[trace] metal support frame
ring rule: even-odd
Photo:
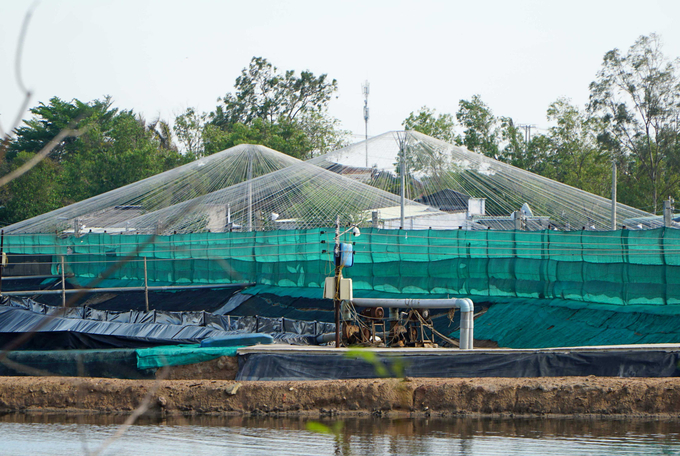
[[[421,300],[403,299],[358,298],[354,298],[352,302],[355,306],[366,307],[400,308],[417,309],[443,309],[458,308],[461,310],[460,337],[460,349],[465,350],[469,350],[473,349],[474,331],[474,305],[473,301],[467,298],[441,299],[425,299]]]

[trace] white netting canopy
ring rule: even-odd
[[[5,227],[8,234],[35,233],[156,233],[303,229],[334,225],[337,216],[345,223],[371,224],[375,227],[417,229],[431,228],[446,229],[512,229],[517,227],[516,217],[521,217],[522,229],[611,229],[611,201],[415,132],[387,133],[305,162],[262,146],[240,145],[166,172],[66,207]],[[651,215],[618,203],[618,226],[629,220],[647,220]]]
[[[285,229],[302,229],[333,226],[339,216],[342,225],[353,224],[371,224],[374,211],[384,211],[388,213],[399,208],[401,199],[393,194],[355,181],[305,162],[298,162],[288,167],[194,199],[130,219],[112,226],[129,232],[169,234],[178,233],[236,231],[255,231]],[[409,214],[426,214],[430,216],[447,216],[443,212],[412,201],[405,201],[405,211]]]
[[[484,198],[485,213],[473,215],[474,220],[492,228],[507,229],[514,225],[511,214],[518,210],[527,229],[542,229],[550,227],[561,229],[589,229],[606,230],[611,229],[612,204],[610,200],[549,179],[413,131],[389,132],[313,159],[309,162],[369,185],[397,194],[402,192],[401,168],[403,163],[404,197],[447,211],[469,210],[469,198]],[[618,228],[628,221],[652,216],[651,214],[617,203]],[[401,150],[405,158],[402,163]]]
[[[168,171],[68,206],[6,227],[5,231],[12,234],[25,233],[50,233],[68,231],[87,232],[91,230],[99,232],[118,226],[137,216],[187,201],[272,172],[300,162],[299,160],[263,146],[243,144],[195,161]]]

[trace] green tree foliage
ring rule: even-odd
[[[36,107],[29,110],[34,117],[24,122],[25,125],[17,129],[15,138],[8,147],[7,160],[13,160],[18,152],[38,152],[50,142],[63,129],[79,127],[89,116],[95,115],[104,121],[110,121],[117,111],[111,108],[112,100],[108,97],[88,103],[84,103],[79,100],[68,102],[64,101],[57,97],[52,97],[47,104],[41,103]],[[59,162],[67,155],[69,146],[78,140],[74,137],[69,137],[56,146],[49,156]]]
[[[546,166],[541,167],[541,174],[572,186],[603,196],[610,196],[611,178],[611,161],[609,155],[599,147],[597,140],[598,134],[603,130],[599,118],[589,117],[566,99],[559,99],[551,104],[547,112],[547,119],[556,124],[549,129],[547,136],[547,148],[542,149],[547,152],[543,157]]]
[[[176,117],[173,129],[179,143],[185,154],[194,157],[198,157],[202,156],[204,151],[203,144],[203,132],[206,122],[207,114],[198,114],[195,108],[189,107],[184,113]]]
[[[624,54],[616,48],[606,53],[600,70],[595,81],[590,84],[590,112],[600,117],[604,128],[599,140],[603,148],[620,161],[627,192],[624,194],[630,203],[649,208],[654,212],[658,211],[661,199],[670,194],[677,196],[680,179],[680,163],[678,146],[680,107],[680,80],[678,76],[678,60],[669,61],[662,53],[660,38],[655,34],[640,37]]]
[[[434,138],[450,143],[454,143],[456,137],[454,128],[455,123],[452,115],[447,113],[437,115],[435,110],[423,105],[418,112],[411,112],[407,118],[402,122],[402,126],[407,130],[414,130]]]
[[[500,159],[499,140],[499,134],[497,120],[490,109],[481,99],[480,95],[474,95],[470,101],[464,100],[459,100],[459,109],[455,117],[464,130],[463,137],[458,139],[459,143],[466,146],[470,150],[496,159]]]
[[[55,137],[62,128],[77,127],[83,134],[62,141],[47,158],[20,178],[12,182],[0,191],[0,201],[3,207],[0,213],[0,220],[5,223],[13,223],[122,186],[177,166],[186,160],[172,143],[171,131],[167,123],[157,120],[148,124],[132,112],[113,108],[110,97],[86,103],[76,100],[68,103],[54,96],[47,104],[41,103],[31,110],[33,117],[25,122],[25,126],[18,129],[1,166],[3,175],[23,164]]]
[[[338,129],[338,121],[328,116],[328,104],[332,96],[337,90],[337,81],[329,79],[326,74],[315,76],[311,71],[302,71],[299,76],[292,69],[283,73],[262,57],[254,57],[236,80],[234,93],[229,93],[218,100],[221,104],[208,115],[208,121],[202,132],[203,153],[210,154],[241,143],[259,143],[301,159],[311,158],[315,154],[323,153],[344,145],[347,133]]]
[[[59,176],[59,165],[52,159],[48,157],[43,160],[29,172],[14,180],[0,189],[0,199],[4,205],[0,213],[0,223],[3,225],[42,214],[58,208],[62,206],[62,192],[63,186]],[[36,153],[22,151],[15,154],[11,164],[5,163],[4,167],[7,172],[11,172],[24,164],[33,157]]]
[[[500,122],[500,134],[502,142],[506,144],[502,150],[502,158],[513,165],[524,169],[528,169],[533,166],[533,161],[529,153],[530,152],[525,141],[520,127],[515,124],[513,119],[509,117],[501,117]]]

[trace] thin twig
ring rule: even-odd
[[[20,33],[15,56],[15,76],[19,87],[25,95],[21,106],[13,123],[7,132],[3,132],[1,124],[0,127],[0,157],[4,155],[5,150],[9,144],[12,133],[18,126],[27,108],[33,93],[28,90],[23,82],[21,72],[21,63],[23,52],[23,47],[27,33],[28,28],[33,12],[37,5],[37,2],[34,2],[26,13],[24,19]]]

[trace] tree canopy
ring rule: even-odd
[[[3,175],[16,169],[45,147],[63,128],[77,128],[82,134],[76,137],[69,137],[60,142],[45,159],[27,173],[0,189],[0,220],[4,224],[16,222],[119,187],[174,167],[186,161],[173,144],[168,124],[158,120],[148,124],[131,110],[119,110],[112,107],[111,97],[85,102],[75,99],[69,102],[53,97],[47,104],[41,103],[30,111],[34,116],[16,131],[15,138],[10,142],[7,153],[1,165]]]
[[[339,129],[339,122],[328,114],[328,103],[338,88],[338,82],[324,74],[316,76],[310,71],[303,71],[298,75],[292,69],[282,73],[263,57],[253,57],[248,67],[243,69],[234,86],[235,90],[218,99],[221,104],[205,116],[202,132],[203,154],[208,155],[240,143],[259,143],[301,159],[307,159],[345,145],[347,133]]]
[[[436,110],[424,106],[417,112],[411,112],[409,116],[402,122],[402,126],[407,130],[414,130],[445,142],[454,143],[456,135],[455,132],[455,122],[451,114],[436,114]]]

